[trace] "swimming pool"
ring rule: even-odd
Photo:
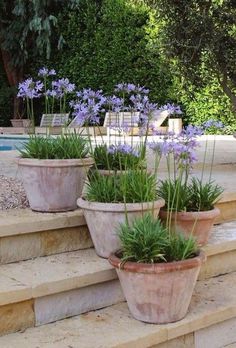
[[[24,143],[29,139],[27,137],[13,136],[0,136],[0,151],[7,151],[16,150],[22,148]]]

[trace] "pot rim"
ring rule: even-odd
[[[116,252],[111,254],[108,259],[110,264],[117,269],[128,272],[137,273],[154,274],[167,273],[171,272],[185,270],[200,267],[202,263],[206,262],[206,255],[204,251],[200,249],[195,257],[189,259],[164,263],[146,264],[148,263],[140,263],[128,261],[122,264],[122,262],[119,256],[120,251],[119,250]]]
[[[91,166],[94,162],[93,158],[92,157],[88,157],[80,159],[43,159],[25,158],[21,158],[19,157],[16,161],[19,166],[36,167],[68,167],[87,166]]]
[[[133,211],[152,210],[153,206],[155,208],[160,208],[165,205],[165,203],[164,199],[159,199],[153,202],[133,203],[109,203],[95,202],[91,202],[86,200],[82,197],[78,198],[77,203],[78,207],[83,209],[86,210],[96,211],[115,212],[125,212],[126,210],[131,211]]]
[[[217,217],[220,215],[220,211],[219,208],[215,207],[212,209],[207,211],[189,212],[172,212],[171,220],[175,218],[175,215],[183,220],[191,220],[195,219],[200,220],[212,219]],[[167,216],[167,210],[162,210],[161,208],[160,212],[160,216],[165,217]]]

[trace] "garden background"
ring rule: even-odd
[[[236,130],[235,96],[236,76],[235,60],[236,54],[236,5],[230,0],[201,1],[183,0],[178,1],[164,0],[149,1],[139,0],[76,0],[65,1],[61,0],[40,1],[36,0],[30,4],[24,0],[14,0],[8,1],[0,0],[0,39],[2,44],[0,66],[0,126],[8,126],[14,113],[13,103],[16,88],[7,77],[4,56],[5,51],[10,52],[10,65],[19,72],[19,80],[30,75],[36,77],[39,68],[45,66],[56,69],[60,77],[67,77],[79,88],[90,87],[94,89],[102,89],[106,93],[112,93],[115,83],[126,82],[144,85],[151,90],[151,99],[161,104],[171,101],[181,105],[184,112],[184,121],[199,124],[208,119],[222,120],[227,126],[223,132],[230,134]],[[41,114],[41,105],[37,105],[38,118]],[[19,61],[13,61],[16,55]]]

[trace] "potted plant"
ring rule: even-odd
[[[202,183],[198,178],[192,178],[190,183],[183,183],[176,181],[168,181],[170,180],[161,181],[158,191],[159,196],[165,199],[166,204],[160,213],[160,218],[166,225],[170,227],[171,231],[175,233],[182,233],[187,236],[193,235],[197,239],[198,245],[204,245],[208,242],[211,230],[216,219],[220,214],[219,209],[214,207],[214,205],[222,194],[223,190],[222,188],[213,182]]]
[[[119,174],[126,170],[142,168],[146,168],[146,163],[143,157],[142,145],[134,147],[126,143],[118,143],[120,144],[107,146],[106,144],[96,145],[93,151],[93,156],[95,164],[94,170],[97,170],[100,174],[105,175],[113,175],[114,173]]]
[[[198,250],[195,241],[192,237],[186,238],[180,234],[175,235],[169,234],[167,230],[163,227],[159,220],[149,214],[145,214],[132,222],[122,224],[119,229],[119,236],[121,243],[121,249],[112,254],[109,258],[111,265],[115,267],[130,311],[134,318],[148,323],[161,324],[173,322],[180,320],[186,315],[199,272],[201,265],[205,260],[205,256],[203,252]]]
[[[89,155],[89,144],[87,139],[77,134],[72,134],[68,135],[61,135],[55,138],[51,136],[44,137],[36,136],[31,136],[20,151],[21,158],[18,161],[18,165],[29,202],[32,210],[44,212],[56,212],[72,210],[77,208],[76,202],[77,198],[81,195],[84,183],[89,167],[93,165],[93,160]]]
[[[159,196],[165,199],[166,204],[160,213],[160,217],[165,223],[167,228],[172,232],[182,233],[195,236],[199,245],[203,245],[207,243],[213,225],[215,220],[221,212],[213,206],[224,190],[212,181],[212,170],[214,155],[213,153],[211,162],[210,175],[207,181],[204,177],[205,161],[204,161],[200,178],[191,177],[191,173],[194,163],[197,163],[196,149],[198,145],[197,137],[203,134],[203,128],[190,125],[177,135],[173,134],[169,137],[164,138],[163,143],[152,143],[150,146],[158,158],[165,157],[167,162],[167,171],[168,179],[161,181],[159,185],[158,192]],[[206,158],[207,145],[206,145],[204,158]]]
[[[153,216],[157,217],[160,209],[165,204],[164,200],[157,197],[156,188],[156,180],[155,175],[148,174],[145,169],[127,171],[118,175],[112,175],[108,176],[102,175],[96,172],[91,175],[86,187],[84,197],[78,198],[78,205],[83,211],[97,254],[102,257],[108,258],[109,254],[120,248],[120,242],[117,233],[117,229],[120,223],[127,221],[131,222],[137,217],[142,215],[146,212],[152,212]]]

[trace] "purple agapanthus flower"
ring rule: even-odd
[[[49,70],[48,68],[44,67],[42,68],[40,68],[38,74],[38,76],[42,77],[55,76],[56,74],[56,73],[55,69],[51,69]]]
[[[107,98],[106,102],[109,108],[112,112],[120,112],[126,110],[126,108],[124,106],[124,99],[118,97],[114,95],[112,96]]]
[[[72,93],[75,89],[75,84],[71,83],[70,83],[68,78],[63,78],[52,82],[52,91],[55,91],[56,93],[57,98],[61,98],[65,95],[69,93]]]
[[[139,157],[139,155],[138,151],[128,144],[119,144],[117,145],[110,145],[107,151],[110,154],[118,154],[118,153],[127,155],[131,155],[135,157]]]
[[[120,83],[115,86],[115,92],[121,92],[129,94],[131,93],[148,94],[149,92],[149,90],[143,86],[136,86],[135,84],[129,83]]]
[[[206,130],[211,128],[220,129],[224,128],[224,124],[220,121],[214,120],[215,119],[211,119],[207,121],[202,124],[202,127]]]
[[[181,115],[183,113],[179,105],[177,105],[173,103],[168,103],[160,107],[159,111],[164,111],[164,110],[168,111],[170,115]]]
[[[33,81],[33,79],[31,78],[29,78],[27,79],[21,83],[19,83],[17,97],[29,99],[39,98],[42,94],[43,84],[41,81]]]
[[[104,109],[104,105],[107,101],[107,98],[102,94],[102,90],[95,91],[91,89],[84,89],[76,93],[78,99],[70,103],[70,106],[74,109],[73,116],[75,117],[74,122],[81,126],[88,124],[99,124],[100,120],[100,114],[105,111]]]
[[[203,135],[204,132],[202,127],[199,126],[189,125],[184,129],[183,129],[179,136],[181,137],[185,137],[189,139],[192,138],[197,138],[195,137],[199,136]]]

